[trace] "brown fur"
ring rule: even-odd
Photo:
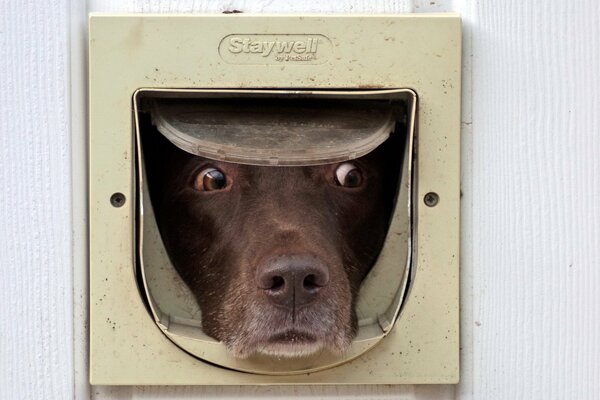
[[[346,349],[356,332],[356,316],[354,306],[360,284],[375,261],[384,240],[393,206],[397,185],[401,151],[395,146],[381,146],[365,157],[351,161],[363,171],[364,183],[360,188],[346,188],[336,185],[334,178],[336,165],[305,167],[259,167],[213,161],[191,155],[175,147],[148,125],[144,147],[151,197],[160,231],[171,261],[196,298],[201,308],[203,329],[209,335],[225,343],[231,352],[242,358],[257,352],[283,356],[308,354],[324,348],[335,353],[341,353]],[[287,256],[299,254],[316,258],[329,269],[329,284],[319,290],[314,301],[303,307],[291,310],[273,305],[255,282],[256,269],[275,256]],[[193,186],[195,175],[207,165],[217,168],[226,174],[230,184],[227,189],[213,192],[198,192]]]

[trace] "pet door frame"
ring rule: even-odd
[[[91,14],[89,38],[89,163],[90,383],[101,385],[391,384],[456,383],[459,378],[459,268],[461,21],[457,14],[354,15],[209,15]],[[419,95],[416,120],[415,163],[414,173],[415,277],[399,318],[390,333],[368,352],[342,365],[309,374],[274,376],[239,372],[206,363],[181,350],[159,330],[144,303],[135,276],[135,147],[132,96],[139,88],[222,89],[355,90],[409,88]],[[237,36],[285,41],[319,40],[314,58],[264,56],[244,52],[226,53],[226,42]],[[424,200],[431,191],[439,196],[436,204]]]

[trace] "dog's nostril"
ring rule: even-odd
[[[304,289],[308,291],[312,291],[318,289],[320,286],[317,284],[315,275],[314,274],[310,274],[304,278],[303,285]]]
[[[268,289],[275,291],[279,290],[283,288],[285,284],[285,281],[283,277],[279,276],[274,276],[272,279],[270,288]]]

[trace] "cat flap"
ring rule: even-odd
[[[373,150],[387,139],[395,126],[394,108],[391,102],[370,100],[354,101],[343,101],[332,99],[295,99],[291,100],[247,98],[231,99],[197,99],[155,98],[151,106],[152,122],[163,135],[179,148],[192,154],[216,160],[250,165],[303,166],[333,163],[359,158]]]
[[[293,375],[324,370],[350,361],[372,348],[390,333],[399,315],[412,273],[412,230],[411,209],[414,124],[417,98],[415,93],[407,89],[394,89],[378,91],[332,91],[216,90],[185,89],[155,90],[143,89],[138,92],[133,104],[135,120],[137,151],[137,232],[138,264],[146,300],[157,325],[173,343],[199,359],[233,370],[269,375]],[[245,160],[247,164],[300,166],[327,163],[355,158],[374,150],[380,141],[385,141],[397,124],[401,137],[392,142],[402,163],[396,204],[385,241],[376,262],[361,284],[356,301],[357,333],[347,351],[342,355],[324,351],[307,357],[279,358],[258,354],[242,359],[228,353],[224,344],[206,334],[202,329],[201,311],[194,296],[171,264],[156,223],[146,181],[144,155],[141,137],[145,134],[157,134],[154,130],[141,132],[139,116],[150,112],[154,125],[177,146],[194,154],[235,162],[230,153],[217,150],[225,148]],[[248,149],[259,149],[255,160],[245,154]],[[198,143],[207,143],[211,148],[209,153]],[[211,133],[210,140],[203,137],[205,131]],[[250,140],[261,135],[266,137],[255,141]],[[179,123],[186,128],[174,129]],[[328,146],[327,138],[336,144]],[[289,149],[298,149],[299,155]]]

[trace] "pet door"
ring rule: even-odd
[[[389,333],[398,319],[410,280],[413,228],[411,211],[413,138],[417,95],[410,90],[342,91],[226,90],[169,90],[143,89],[136,92],[134,99],[137,151],[137,268],[149,308],[159,329],[172,341],[185,351],[205,361],[236,370],[262,374],[280,375],[304,373],[330,368],[360,356],[374,346]],[[174,145],[189,153],[212,159],[243,164],[281,166],[304,166],[334,163],[355,159],[367,154],[386,141],[390,135],[400,135],[398,157],[402,159],[395,207],[384,244],[376,262],[362,283],[357,300],[358,333],[348,351],[340,357],[323,353],[313,356],[283,360],[261,355],[239,360],[228,353],[223,344],[203,333],[200,309],[195,299],[172,265],[162,242],[153,212],[145,177],[142,118],[150,119],[157,130]]]

